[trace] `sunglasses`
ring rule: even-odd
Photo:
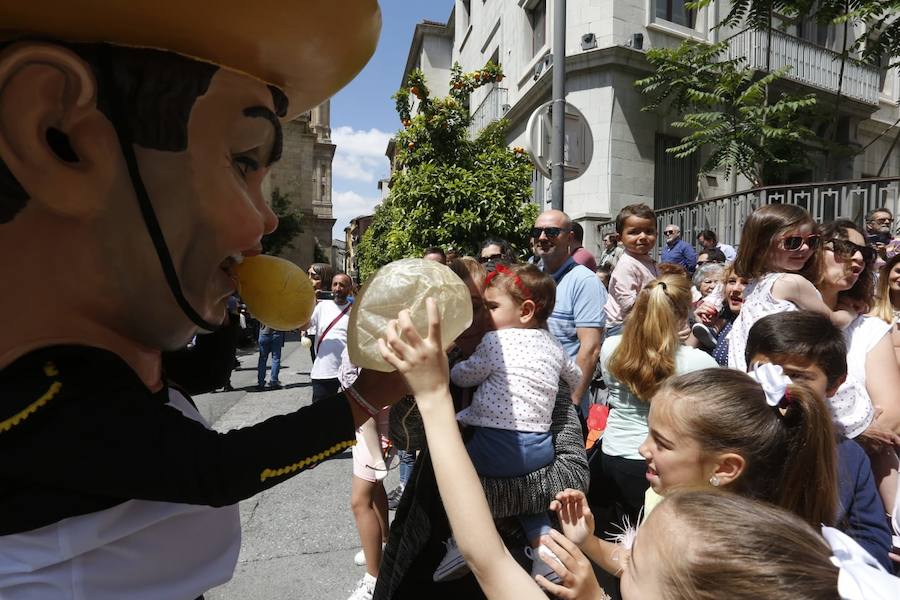
[[[882,218],[878,219],[874,219],[870,222],[874,223],[883,224],[888,224],[892,222],[892,218]]]
[[[802,235],[791,235],[783,237],[780,242],[780,247],[785,250],[790,251],[797,251],[801,249],[804,244],[806,244],[810,251],[815,250],[818,245],[820,238],[819,234],[806,234]]]
[[[826,243],[831,245],[831,248],[836,256],[844,260],[850,260],[859,251],[865,263],[869,263],[874,262],[876,254],[875,250],[871,247],[859,245],[846,240],[834,239],[830,239]]]
[[[662,233],[664,233],[664,235],[669,235],[674,234],[677,232],[674,230],[666,230]]]
[[[488,256],[480,256],[478,260],[482,264],[486,263],[490,261],[498,261],[503,259],[503,255],[499,253]]]
[[[538,239],[543,233],[549,239],[556,239],[561,233],[570,231],[567,229],[556,227],[534,227],[531,231],[531,238]]]

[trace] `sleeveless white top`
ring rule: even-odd
[[[138,500],[131,500],[107,509],[66,519],[35,530],[0,537],[0,597],[4,600],[194,600],[208,590],[229,580],[232,576],[240,549],[240,519],[237,505],[219,508],[205,506]],[[197,411],[178,391],[169,388],[169,403],[188,417],[206,423]]]
[[[744,294],[744,301],[737,318],[735,320],[728,338],[729,342],[728,366],[743,372],[747,371],[745,356],[746,344],[751,327],[760,319],[771,314],[798,310],[797,306],[790,301],[773,298],[771,291],[774,284],[784,273],[768,273],[761,278],[751,281],[745,289]]]

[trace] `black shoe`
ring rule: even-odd
[[[234,391],[234,390],[233,386],[229,383],[223,387],[223,391],[225,392],[229,392]]]
[[[271,382],[268,384],[268,388],[271,389],[280,389],[283,387],[281,383],[282,382]]]
[[[398,486],[393,489],[387,494],[388,505],[389,510],[395,510],[397,509],[404,490],[403,486]]]

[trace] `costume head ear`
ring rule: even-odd
[[[10,45],[0,52],[0,157],[12,180],[20,186],[24,197],[45,209],[63,216],[77,217],[89,215],[96,210],[103,194],[97,192],[111,186],[117,165],[112,157],[118,156],[115,134],[111,124],[96,108],[97,84],[90,67],[77,55],[63,46],[45,43],[22,42]],[[10,192],[5,189],[0,195],[5,201]]]

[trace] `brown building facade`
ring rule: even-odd
[[[269,193],[276,188],[303,214],[303,232],[298,235],[293,242],[294,247],[285,249],[280,255],[306,269],[318,257],[326,262],[330,261],[332,242],[332,229],[335,222],[332,213],[332,163],[336,147],[331,141],[330,114],[330,101],[326,101],[314,109],[283,125],[283,157],[273,168],[268,181]],[[321,253],[314,251],[317,245]],[[339,269],[343,265],[332,265]]]

